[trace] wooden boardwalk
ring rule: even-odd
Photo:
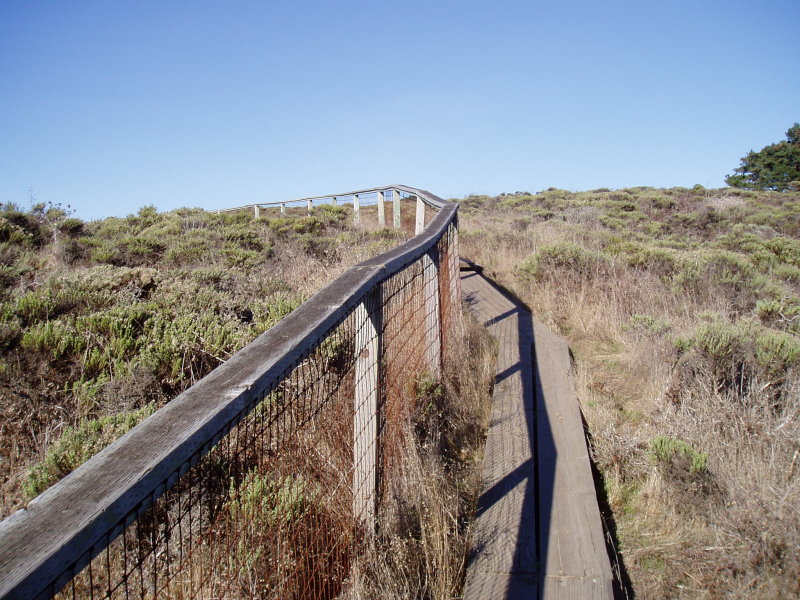
[[[491,416],[485,450],[482,480],[463,600],[570,599],[613,599],[612,573],[606,548],[566,342],[533,318],[529,311],[503,294],[478,272],[462,271],[462,290],[469,309],[500,343]]]

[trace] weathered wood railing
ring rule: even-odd
[[[399,185],[335,195],[337,199],[351,198],[355,212],[368,194],[378,198],[379,225],[386,197],[392,196],[394,225],[399,226],[400,195],[417,198],[417,235],[391,251],[353,267],[194,386],[6,520],[0,523],[0,598],[71,597],[291,597],[332,598],[346,585],[351,557],[373,530],[381,497],[389,491],[399,441],[392,425],[414,399],[416,381],[440,374],[443,351],[457,328],[460,311],[456,206],[422,190]],[[426,207],[437,212],[424,229]],[[308,207],[326,197],[302,199]],[[263,205],[250,205],[257,217]]]
[[[401,199],[414,198],[416,202],[415,223],[415,234],[421,233],[425,223],[425,211],[426,201],[416,195],[416,191],[405,186],[394,186],[386,188],[373,188],[338,194],[309,197],[286,201],[256,203],[235,207],[217,210],[217,213],[252,211],[255,219],[261,218],[262,211],[272,209],[278,209],[281,215],[287,215],[287,209],[296,208],[305,208],[307,213],[311,214],[315,206],[322,204],[340,205],[339,203],[352,203],[355,224],[361,223],[361,206],[375,205],[377,209],[377,223],[379,227],[386,227],[386,211],[385,204],[391,201],[392,228],[401,229]]]

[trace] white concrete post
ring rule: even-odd
[[[417,196],[416,207],[416,214],[415,231],[415,235],[416,235],[422,232],[424,228],[425,214],[425,204],[421,198]]]
[[[392,190],[393,198],[393,220],[394,228],[399,229],[401,228],[400,196],[399,191],[395,189]]]
[[[260,208],[258,205],[254,205],[254,217],[255,219],[259,219],[260,217]]]
[[[337,200],[336,196],[334,196],[331,198],[331,202],[333,206],[336,206],[337,204]]]
[[[354,221],[355,225],[360,223],[360,212],[359,195],[354,193],[353,198]]]
[[[280,213],[281,215],[285,215],[286,213],[286,205],[285,203],[281,203],[280,206]]]
[[[441,376],[441,336],[439,274],[439,260],[437,248],[435,246],[422,257],[423,271],[423,288],[425,307],[425,320],[426,358],[430,369],[431,375],[437,378]]]
[[[381,228],[385,227],[385,205],[384,207],[385,199],[385,194],[382,190],[377,192],[378,198],[377,208],[378,214],[378,224]]]
[[[382,310],[382,299],[379,287],[367,296],[355,310],[355,322],[357,327],[355,343],[355,357],[354,440],[353,505],[354,516],[359,519],[370,533],[375,534],[378,440],[378,417],[381,350]]]
[[[311,199],[307,200],[307,211],[309,215],[312,213],[313,207],[313,201],[314,200]]]

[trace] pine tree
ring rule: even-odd
[[[725,180],[729,186],[750,189],[783,191],[793,189],[800,190],[800,124],[796,123],[786,133],[786,140],[766,146],[758,152],[751,151],[741,159],[739,167],[734,170],[734,174],[728,175]]]

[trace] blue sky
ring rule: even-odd
[[[0,0],[0,201],[27,205],[30,189],[37,200],[71,205],[80,218],[129,215],[148,203],[165,210],[181,206],[213,208],[294,198],[393,183],[406,183],[447,197],[560,187],[575,190],[642,185],[719,187],[745,152],[779,140],[800,114],[800,1],[474,1],[305,1],[237,2]]]

